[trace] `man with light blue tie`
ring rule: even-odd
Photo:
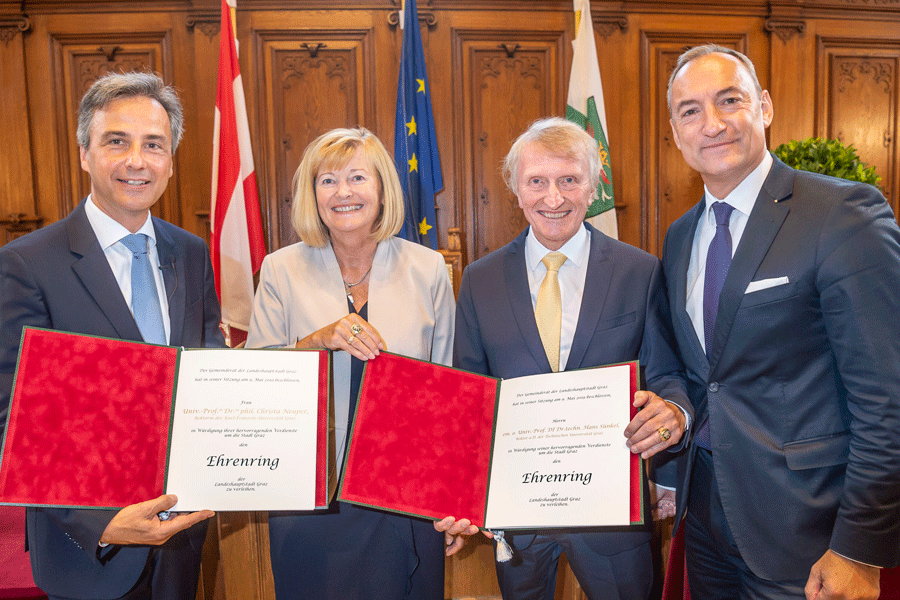
[[[879,569],[900,563],[900,339],[895,323],[900,307],[900,230],[885,197],[871,186],[791,169],[767,151],[765,133],[775,113],[769,93],[762,89],[750,59],[735,50],[709,44],[690,49],[679,58],[669,82],[668,102],[674,139],[689,165],[701,174],[705,197],[669,228],[663,250],[663,264],[679,354],[685,367],[697,425],[689,453],[657,472],[678,481],[676,524],[684,528],[688,576],[692,600],[762,599],[877,599],[879,592]]]
[[[203,240],[149,214],[173,174],[173,156],[182,132],[182,110],[177,96],[158,76],[144,72],[102,76],[91,86],[80,104],[77,134],[82,167],[90,175],[91,193],[68,217],[0,247],[0,421],[5,422],[22,327],[33,326],[112,338],[191,347],[225,345],[218,327],[220,316],[208,251]],[[166,495],[115,511],[30,508],[27,512],[27,537],[35,582],[52,600],[86,599],[193,599],[196,593],[201,551],[211,511],[179,514],[166,521],[158,516],[176,503],[175,496]],[[128,455],[111,455],[109,461],[129,461]]]

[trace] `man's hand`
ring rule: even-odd
[[[663,488],[652,482],[651,481],[650,486],[651,503],[653,515],[653,520],[663,520],[674,516],[676,512],[676,491]]]
[[[808,581],[805,587],[806,600],[877,600],[880,594],[880,569],[847,559],[829,550],[812,567]]]
[[[177,502],[176,495],[164,495],[155,499],[128,506],[119,511],[108,524],[100,539],[100,543],[120,545],[161,545],[178,532],[188,528],[201,521],[214,516],[214,511],[206,510],[190,513],[179,513],[167,521],[161,521],[157,515],[173,507]]]
[[[640,453],[642,458],[646,459],[667,448],[678,443],[682,436],[685,425],[685,416],[677,406],[664,400],[654,393],[647,391],[636,391],[633,406],[641,408],[626,428],[624,433],[628,440],[626,444],[630,449],[632,453]],[[665,440],[660,430],[667,430],[669,437]]]
[[[471,523],[469,519],[463,519],[456,521],[454,517],[448,516],[442,520],[433,522],[436,530],[445,533],[446,556],[451,556],[460,550],[463,546],[465,542],[465,538],[478,532],[479,528]],[[493,538],[493,534],[489,531],[483,529],[483,534],[489,538]]]

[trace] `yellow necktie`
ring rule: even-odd
[[[557,252],[550,252],[542,260],[547,272],[538,293],[535,309],[536,320],[540,336],[553,373],[559,371],[559,355],[561,324],[561,293],[558,278],[558,271],[567,259],[564,254]]]

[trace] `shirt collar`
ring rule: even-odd
[[[588,257],[590,246],[590,237],[583,223],[575,234],[558,250],[566,256],[568,261],[572,262],[575,267],[580,266]],[[551,251],[542,245],[535,236],[530,226],[526,239],[526,266],[532,271],[537,268],[546,254]]]
[[[750,215],[760,191],[773,163],[772,155],[767,151],[762,161],[736,188],[723,199],[719,199],[712,195],[704,185],[705,199],[704,218],[710,219],[711,205],[716,202],[726,202],[745,215]]]
[[[131,233],[130,231],[114,219],[99,209],[93,201],[92,195],[88,195],[85,205],[85,213],[102,249],[105,250]],[[155,246],[156,238],[151,216],[148,212],[147,219],[136,233],[142,233],[148,236],[152,241],[150,247]]]

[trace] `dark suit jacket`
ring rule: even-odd
[[[702,201],[671,226],[665,240],[663,260],[676,337],[698,423],[709,414],[713,461],[724,512],[743,559],[757,576],[770,579],[805,579],[813,563],[830,547],[839,554],[869,564],[892,567],[900,560],[900,353],[900,336],[895,322],[900,311],[900,231],[889,206],[875,187],[793,170],[776,158],[752,211],[727,276],[721,296],[710,360],[706,358],[686,310],[686,275],[696,227],[703,208]],[[694,447],[682,465],[676,523],[684,513]],[[787,277],[788,283],[746,293],[749,283]]]
[[[141,335],[90,225],[82,202],[68,217],[0,247],[0,421],[5,425],[22,328],[26,325],[141,342]],[[27,527],[33,572],[36,584],[49,594],[77,598],[116,598],[126,593],[137,581],[147,562],[149,548],[136,546],[109,547],[98,553],[99,538],[116,511],[46,509],[29,509]],[[157,218],[152,219],[157,235],[157,250],[168,296],[172,344],[189,347],[224,346],[224,341],[218,327],[220,315],[207,246],[199,238]],[[173,548],[169,554],[188,553],[173,559],[196,563],[205,537],[205,523],[173,538],[165,547]]]
[[[590,253],[582,304],[566,371],[638,359],[649,390],[691,411],[670,331],[670,318],[659,260],[636,248],[609,238],[586,223],[590,236]],[[511,243],[465,268],[458,300],[454,349],[454,366],[470,371],[501,378],[508,378],[550,372],[550,366],[538,332],[529,290],[525,261],[526,230]],[[649,531],[632,530],[618,533],[605,533],[596,537],[596,550],[604,554],[614,554],[649,540]]]

